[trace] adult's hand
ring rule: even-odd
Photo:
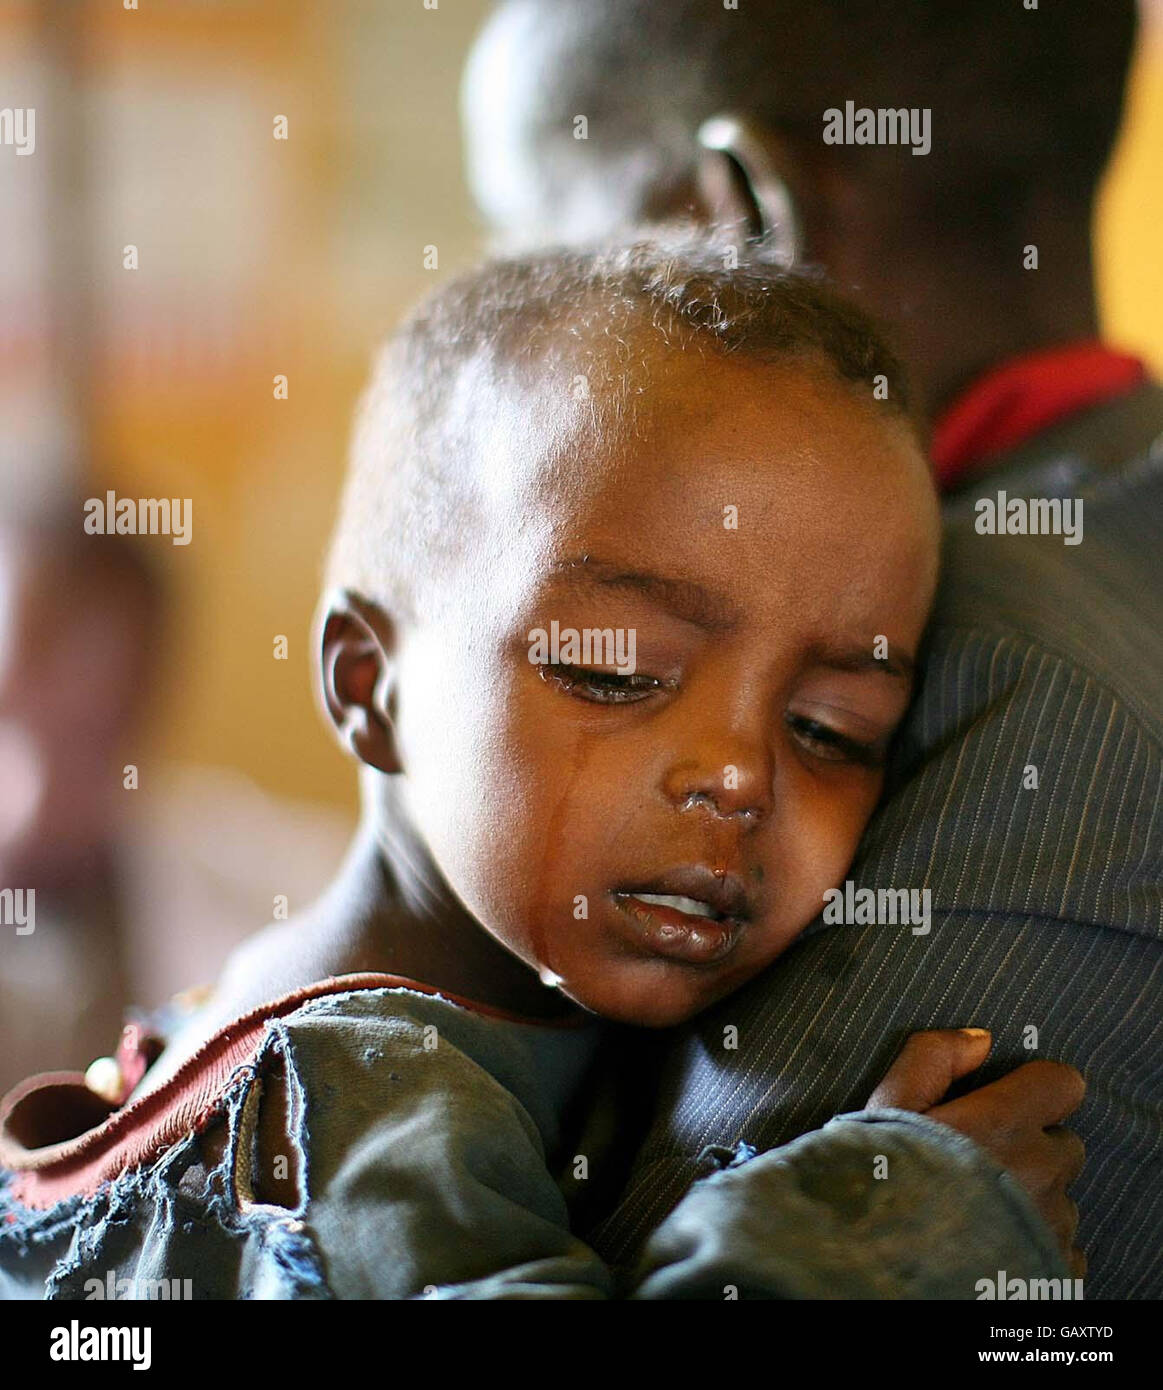
[[[951,1084],[983,1064],[991,1046],[990,1033],[981,1029],[947,1029],[914,1033],[867,1102],[867,1108],[895,1108],[916,1112],[954,1128],[976,1142],[1020,1182],[1059,1241],[1072,1274],[1079,1277],[1086,1271],[1085,1255],[1073,1245],[1078,1223],[1078,1208],[1066,1193],[1081,1171],[1086,1153],[1080,1138],[1061,1124],[1082,1102],[1086,1082],[1075,1068],[1042,1059],[1025,1064],[996,1081],[954,1100],[940,1103]]]

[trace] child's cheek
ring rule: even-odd
[[[787,833],[794,838],[797,867],[795,876],[798,886],[796,897],[798,926],[802,931],[823,910],[825,891],[841,883],[851,864],[880,792],[884,776],[861,776],[848,787],[805,799],[795,823],[788,827]]]
[[[475,917],[522,956],[544,959],[546,945],[540,938],[552,904],[559,900],[572,874],[567,859],[581,829],[574,821],[589,758],[576,739],[567,738],[531,704],[530,683],[519,678],[476,683],[471,701],[456,694],[466,674],[457,662],[447,662],[440,678],[416,683],[412,717],[405,722],[408,805],[417,828],[449,884]]]

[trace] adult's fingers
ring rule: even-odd
[[[1059,1163],[1064,1188],[1071,1186],[1079,1177],[1085,1164],[1086,1152],[1085,1144],[1073,1130],[1057,1126],[1046,1129],[1045,1135],[1060,1150]]]
[[[983,1029],[942,1029],[915,1033],[908,1038],[901,1052],[867,1102],[867,1108],[893,1108],[923,1112],[939,1101],[954,1081],[980,1066],[989,1053],[991,1035]]]
[[[1085,1094],[1085,1082],[1078,1070],[1064,1064],[1046,1061],[1036,1061],[1025,1064],[997,1080],[941,1107],[941,1114],[933,1116],[967,1132],[976,1131],[1004,1137],[1030,1127],[1045,1128],[1059,1125],[1079,1106]]]

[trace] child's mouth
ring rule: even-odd
[[[695,965],[718,963],[733,950],[751,914],[746,894],[738,878],[717,875],[702,867],[675,871],[646,886],[613,891],[612,896],[624,919],[632,925],[636,939],[654,953]]]

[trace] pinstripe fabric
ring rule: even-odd
[[[1085,499],[1083,542],[1065,547],[1061,537],[982,536],[973,529],[972,494],[950,508],[943,582],[920,694],[898,745],[890,793],[871,825],[850,875],[859,887],[931,888],[933,912],[930,935],[914,935],[907,926],[814,926],[763,976],[679,1033],[661,1072],[653,1121],[618,1208],[589,1237],[611,1262],[625,1264],[701,1169],[697,1155],[707,1145],[777,1146],[845,1111],[859,1109],[911,1030],[977,1024],[994,1030],[994,1052],[973,1085],[1038,1056],[1067,1060],[1086,1074],[1089,1094],[1073,1123],[1089,1147],[1085,1172],[1073,1191],[1081,1211],[1080,1243],[1088,1254],[1087,1297],[1163,1298],[1163,684],[1163,460],[1162,456],[1097,475],[1066,459],[992,473],[976,493],[1049,496],[1054,483]],[[1163,394],[1152,386],[1127,405],[1163,428]],[[1037,790],[1022,787],[1030,765],[1037,768]],[[727,1047],[729,1024],[738,1028],[738,1047]]]

